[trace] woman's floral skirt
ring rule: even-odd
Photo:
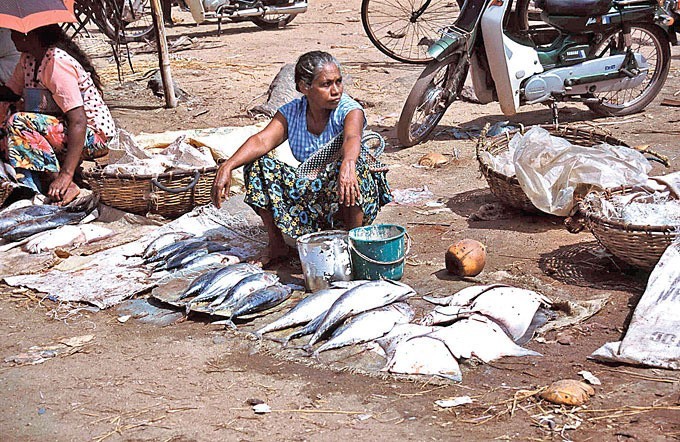
[[[341,161],[335,161],[327,164],[315,178],[303,178],[298,176],[295,168],[276,159],[270,153],[243,167],[246,189],[245,202],[253,207],[271,211],[275,223],[283,232],[294,238],[312,232],[342,228],[343,224],[339,214],[338,178]],[[357,162],[357,177],[361,192],[359,204],[363,212],[363,225],[372,224],[380,208],[392,200],[385,171],[371,172],[360,156]]]

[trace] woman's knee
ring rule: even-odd
[[[24,127],[28,126],[32,126],[30,118],[30,113],[24,112],[17,112],[8,116],[6,120],[6,126],[7,130],[15,129],[20,126]]]

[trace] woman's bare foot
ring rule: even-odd
[[[258,266],[264,269],[268,269],[289,260],[289,256],[291,252],[291,248],[284,243],[283,245],[269,246],[256,258],[250,261],[249,262]]]
[[[75,183],[71,182],[64,195],[61,201],[55,204],[58,206],[64,206],[68,204],[78,197],[80,193],[80,189]]]

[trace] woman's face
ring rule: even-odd
[[[25,34],[17,31],[12,30],[11,34],[11,38],[18,52],[22,52],[29,53],[36,49],[40,48],[40,44],[36,36],[32,33]]]
[[[333,63],[328,63],[323,68],[316,76],[309,87],[303,84],[301,88],[302,93],[306,96],[309,102],[323,109],[327,109],[331,110],[337,108],[343,92],[342,76],[338,67]]]

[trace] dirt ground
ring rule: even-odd
[[[3,358],[65,338],[91,334],[95,338],[80,351],[31,366],[0,365],[0,431],[3,440],[191,441],[216,440],[488,440],[667,441],[680,439],[680,377],[677,372],[596,363],[587,357],[605,342],[620,340],[649,274],[619,265],[601,253],[591,233],[568,234],[559,218],[514,213],[495,221],[472,221],[468,218],[483,204],[497,202],[479,172],[472,141],[454,139],[451,128],[506,120],[497,104],[456,103],[447,113],[434,140],[412,148],[399,149],[393,128],[406,96],[422,68],[396,63],[378,52],[363,33],[359,17],[360,1],[317,0],[285,29],[266,32],[249,23],[226,25],[218,37],[215,24],[193,25],[190,14],[174,9],[175,17],[184,21],[170,30],[171,42],[185,35],[192,40],[172,54],[173,76],[190,98],[175,109],[164,109],[162,100],[152,95],[142,75],[157,64],[149,46],[131,45],[136,74],[127,72],[120,84],[106,45],[94,39],[90,50],[106,82],[108,100],[118,125],[133,133],[254,124],[246,110],[265,99],[260,96],[283,64],[293,62],[303,52],[316,49],[331,51],[344,65],[348,92],[365,104],[370,127],[386,136],[390,144],[383,159],[392,167],[388,177],[393,190],[426,185],[452,212],[423,216],[421,207],[385,206],[377,221],[405,225],[414,241],[404,280],[422,294],[448,295],[472,283],[505,276],[511,282],[579,301],[608,296],[608,302],[597,315],[569,329],[547,333],[540,342],[526,344],[544,357],[506,358],[490,364],[466,367],[462,384],[440,384],[425,378],[411,382],[327,370],[282,360],[271,354],[253,351],[251,342],[201,318],[159,328],[133,320],[120,324],[116,308],[98,312],[83,310],[64,320],[57,303],[0,285],[0,354]],[[591,121],[633,145],[648,145],[671,158],[671,171],[679,170],[680,109],[660,106],[659,101],[680,93],[680,50],[674,47],[670,76],[658,100],[643,113],[629,117],[597,119],[581,105],[561,104],[563,122]],[[586,410],[554,406],[530,396],[531,392],[561,378],[578,378],[578,371],[589,370],[602,381]],[[488,245],[488,260],[484,272],[476,279],[461,281],[445,275],[443,259],[446,246],[461,238],[474,238]],[[436,151],[450,156],[456,149],[460,155],[441,169],[425,170],[412,167],[424,153]],[[550,111],[536,105],[509,119],[525,124],[549,123]],[[444,410],[433,401],[462,395],[473,397],[474,403]],[[247,401],[261,399],[275,411],[256,416]],[[299,282],[300,270],[293,265],[280,271]]]

